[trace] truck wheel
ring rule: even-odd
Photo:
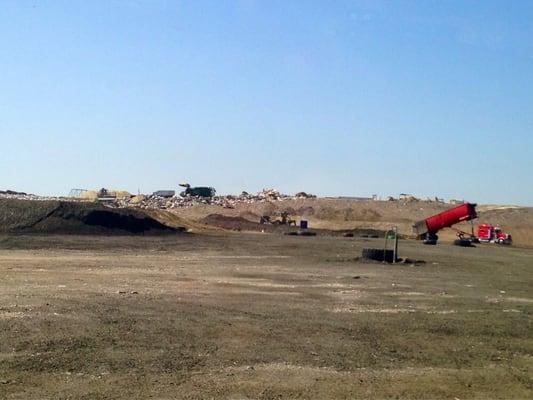
[[[453,244],[457,246],[466,247],[473,247],[471,241],[467,239],[458,239],[454,240]]]
[[[362,251],[362,258],[372,260],[391,263],[394,261],[394,250],[388,250],[368,248],[364,248]]]
[[[438,240],[438,235],[434,234],[429,234],[429,233],[424,236],[423,244],[430,245],[436,245]]]

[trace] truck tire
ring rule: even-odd
[[[362,251],[362,258],[376,261],[392,263],[394,260],[394,250],[388,250],[369,248],[364,248]]]
[[[316,232],[309,231],[305,230],[301,230],[296,233],[300,236],[315,236],[317,235]]]
[[[453,244],[457,246],[464,247],[473,247],[472,242],[468,239],[458,239],[454,240]]]
[[[428,245],[436,245],[438,240],[438,235],[434,234],[426,234],[422,236],[423,242],[423,244]]]

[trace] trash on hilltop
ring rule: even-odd
[[[69,196],[41,196],[10,190],[0,191],[0,199],[12,199],[42,201],[51,200],[86,202],[99,202],[104,203],[106,207],[119,208],[129,207],[145,209],[171,209],[191,207],[199,205],[214,205],[226,208],[234,208],[239,204],[248,204],[290,200],[296,200],[315,199],[316,195],[301,191],[293,195],[284,194],[273,188],[266,188],[259,192],[254,194],[244,191],[237,195],[216,195],[216,188],[204,186],[193,187],[187,183],[179,183],[185,190],[178,194],[175,190],[161,190],[155,191],[151,194],[143,194],[133,195],[127,191],[102,188],[98,190],[72,189]],[[402,193],[397,199],[391,196],[385,198],[390,201],[400,201],[404,203],[424,201],[441,203],[444,201],[436,197],[420,199],[414,196]],[[377,195],[372,198],[351,198],[349,199],[378,200]],[[465,202],[452,199],[451,204]],[[344,197],[336,197],[340,200]]]
[[[193,187],[181,185],[187,188],[180,194],[169,197],[158,195],[156,191],[151,195],[140,195],[129,198],[116,199],[115,201],[107,204],[108,206],[119,207],[134,207],[146,209],[171,209],[189,207],[200,205],[215,205],[227,208],[234,208],[238,204],[248,204],[272,201],[278,201],[297,197],[283,194],[274,189],[264,189],[260,192],[253,194],[244,191],[239,195],[235,195],[215,196],[216,192],[214,188],[206,187]]]

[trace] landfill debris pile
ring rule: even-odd
[[[216,195],[215,189],[210,187],[192,187],[188,184],[179,184],[187,189],[178,194],[173,190],[159,190],[150,195],[131,195],[128,191],[101,189],[97,191],[91,190],[72,189],[79,195],[66,197],[58,196],[42,196],[9,190],[0,191],[0,199],[11,199],[41,201],[56,200],[78,202],[92,202],[97,201],[103,203],[108,207],[115,208],[125,208],[130,207],[144,209],[171,209],[191,207],[199,205],[214,205],[226,208],[234,208],[239,204],[250,204],[277,201],[311,199],[318,196],[304,192],[299,192],[293,195],[284,194],[275,189],[269,188],[254,194],[244,191],[239,195]],[[387,196],[386,201],[400,201],[404,203],[419,202],[431,202],[444,203],[444,200],[437,197],[433,198],[418,198],[412,195],[402,193],[399,197]],[[464,200],[451,199],[449,204],[463,204]],[[372,200],[371,198],[357,198],[353,197],[349,199]],[[344,197],[336,197],[341,200]]]
[[[214,196],[210,197],[190,195],[184,193],[170,197],[164,197],[156,194],[148,195],[140,195],[129,198],[117,199],[113,202],[108,203],[107,206],[120,208],[127,207],[134,207],[144,209],[171,209],[189,207],[200,205],[214,205],[226,208],[234,208],[238,204],[248,204],[272,201],[277,201],[294,198],[303,198],[284,194],[274,189],[265,189],[260,192],[255,194],[251,194],[247,192],[243,192],[239,195]]]
[[[20,192],[9,190],[4,191],[0,190],[0,199],[7,199],[26,200],[37,201],[60,200],[71,200],[70,198],[51,196],[40,196],[23,192]]]
[[[0,198],[39,201],[57,200],[77,202],[91,202],[98,201],[106,204],[105,206],[113,208],[121,208],[132,207],[144,209],[169,209],[189,207],[200,205],[214,205],[221,206],[225,208],[233,208],[238,204],[248,204],[291,199],[316,198],[316,196],[301,192],[293,196],[281,193],[274,189],[264,189],[256,194],[252,194],[244,191],[239,195],[209,196],[202,192],[198,195],[185,192],[178,194],[170,195],[169,191],[157,191],[150,195],[126,195],[118,196],[113,192],[105,191],[111,195],[105,196],[101,194],[104,190],[103,188],[100,192],[92,191],[85,191],[88,193],[94,194],[94,196],[89,196],[85,194],[79,197],[68,197],[42,196],[9,190],[5,191],[0,191]],[[210,193],[215,193],[214,189],[210,188],[205,188]]]
[[[403,203],[422,202],[428,202],[432,203],[432,202],[444,204],[445,200],[436,196],[434,197],[428,197],[420,198],[413,195],[407,194],[402,193],[396,198],[392,196],[387,196],[386,199],[388,201],[402,201]]]

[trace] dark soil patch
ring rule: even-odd
[[[149,233],[153,234],[162,233],[182,232],[185,228],[167,226],[139,211],[128,209],[111,209],[95,203],[87,203],[52,201],[45,201],[41,202],[18,200],[0,200],[0,232],[13,233],[46,233],[79,234],[98,234],[102,233],[109,234],[142,234]]]

